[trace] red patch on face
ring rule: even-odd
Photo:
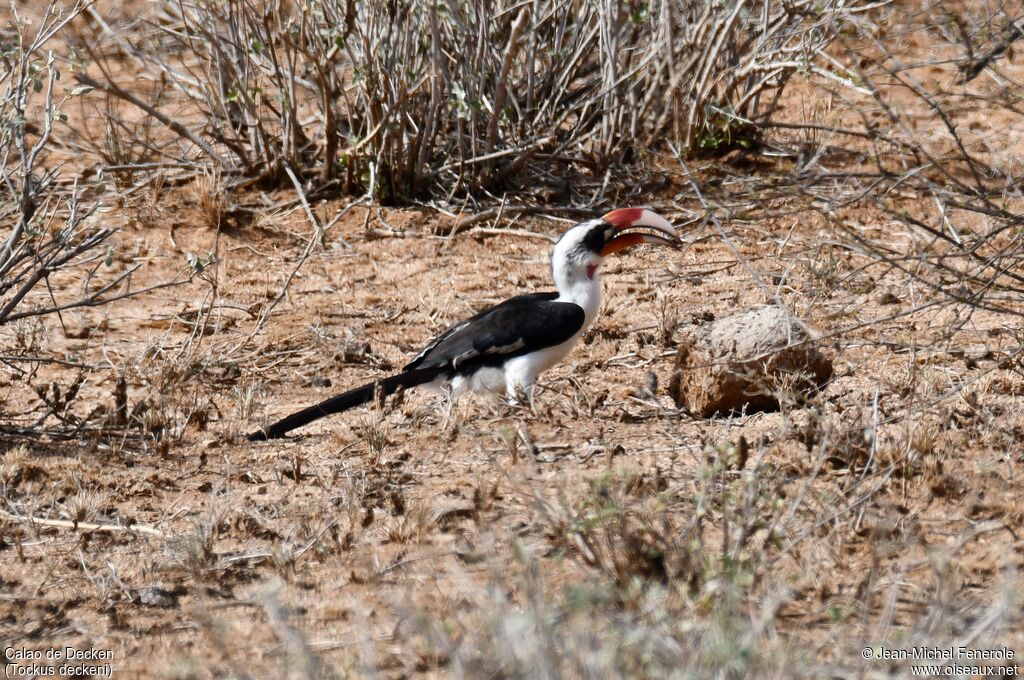
[[[588,279],[593,279],[594,276],[598,267],[596,264],[588,264],[586,270]]]

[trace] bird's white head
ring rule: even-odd
[[[587,324],[592,321],[600,305],[601,288],[598,272],[603,259],[609,255],[639,244],[646,243],[677,248],[683,243],[676,231],[666,219],[650,210],[641,208],[625,208],[612,211],[601,217],[583,222],[566,231],[555,246],[552,255],[552,267],[553,277],[561,299],[575,302],[583,307],[587,316]],[[656,233],[637,231],[642,228],[646,228]]]
[[[625,208],[612,211],[601,217],[580,223],[566,231],[555,246],[552,255],[553,276],[558,289],[563,295],[575,286],[597,280],[599,267],[605,257],[613,253],[644,243],[673,247],[679,247],[682,243],[676,231],[666,219],[650,210],[641,208]],[[635,230],[640,228],[647,228],[662,235]]]

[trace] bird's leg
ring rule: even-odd
[[[450,383],[443,386],[441,395],[442,403],[442,430],[447,431],[451,422],[454,409],[455,399],[452,386]]]

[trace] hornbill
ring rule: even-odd
[[[403,388],[422,385],[449,392],[453,398],[464,392],[505,392],[513,402],[521,394],[532,398],[532,386],[537,377],[565,357],[593,322],[600,308],[602,289],[598,269],[604,257],[642,243],[677,247],[683,242],[667,220],[648,209],[627,208],[610,211],[602,217],[580,223],[566,231],[552,249],[552,272],[557,291],[519,295],[482,311],[441,333],[397,374],[363,385],[286,417],[248,436],[252,441],[283,437],[289,431],[372,400],[378,395],[385,396]],[[662,235],[628,229],[646,227]]]

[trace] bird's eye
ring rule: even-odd
[[[605,240],[609,240],[614,236],[615,232],[614,228],[609,228],[605,230],[604,235]]]

